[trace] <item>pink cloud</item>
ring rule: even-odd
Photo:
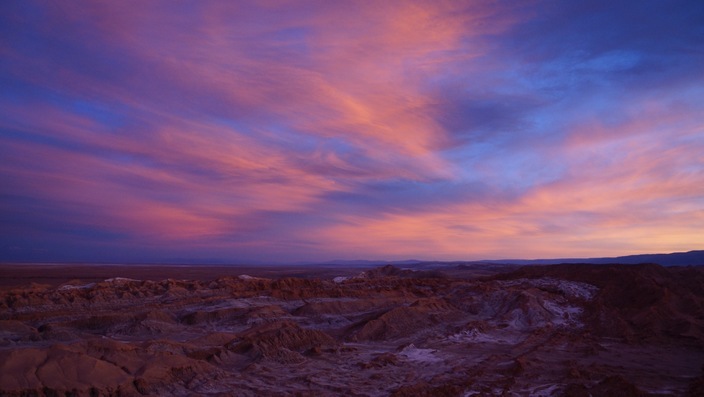
[[[318,237],[345,252],[367,249],[379,256],[452,259],[473,258],[506,258],[519,251],[523,257],[583,257],[688,250],[704,241],[701,225],[704,220],[704,170],[702,128],[690,110],[664,105],[650,105],[626,122],[611,126],[600,123],[577,127],[569,136],[574,137],[556,146],[542,146],[544,156],[557,156],[567,168],[563,177],[531,188],[510,200],[498,200],[492,196],[466,203],[460,202],[442,207],[430,205],[420,212],[392,212],[367,216],[357,214],[341,216],[340,222],[321,232]]]
[[[573,64],[587,55],[561,54],[562,37],[549,37],[540,42],[546,49],[525,44],[516,32],[539,34],[546,28],[523,24],[540,14],[540,8],[518,9],[494,3],[413,1],[380,3],[344,2],[198,2],[188,5],[160,2],[107,2],[37,3],[42,19],[28,30],[41,39],[27,47],[0,38],[0,46],[13,92],[0,98],[3,153],[0,175],[16,196],[41,201],[45,216],[72,225],[103,229],[155,244],[205,246],[225,255],[231,247],[315,250],[334,256],[420,257],[453,259],[512,256],[561,256],[621,254],[647,249],[668,251],[691,248],[701,241],[703,183],[700,90],[690,77],[673,78],[652,88],[618,83],[618,74],[648,57],[635,50],[593,58],[589,71]],[[613,67],[615,61],[618,71],[593,87],[588,83]]]
[[[495,8],[469,3],[415,2],[371,7],[322,5],[313,12],[296,4],[268,5],[268,14],[255,12],[256,6],[236,6],[219,3],[198,5],[193,15],[186,16],[176,10],[164,12],[163,6],[126,7],[108,3],[85,6],[68,5],[55,15],[56,23],[65,24],[66,19],[95,33],[101,42],[110,43],[150,69],[144,77],[137,74],[120,83],[146,90],[144,78],[155,73],[181,87],[187,93],[205,93],[237,108],[242,107],[285,118],[287,123],[298,131],[318,137],[342,139],[372,158],[395,168],[400,177],[416,179],[450,177],[454,169],[435,151],[450,139],[435,118],[436,99],[424,93],[423,79],[440,70],[447,57],[468,56],[465,52],[457,52],[462,40],[500,31],[515,21],[515,15],[497,12]],[[310,49],[306,64],[278,62],[268,54],[286,50],[269,37],[274,33],[297,28],[311,32],[295,42]],[[102,98],[111,98],[154,113],[161,110],[136,98],[122,87],[96,84],[74,74],[69,77],[72,86],[95,92]],[[163,95],[157,86],[148,94],[147,101],[159,100]],[[276,25],[258,24],[247,21],[254,16],[272,21]],[[200,34],[184,35],[184,25]],[[284,13],[297,14],[299,18],[281,18]],[[482,51],[478,42],[475,56]]]

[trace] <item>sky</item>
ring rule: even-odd
[[[197,263],[276,263],[346,259],[395,260],[457,260],[592,257],[704,249],[704,2],[671,0],[577,1],[285,1],[59,1],[9,0],[0,2],[0,261],[180,262]]]

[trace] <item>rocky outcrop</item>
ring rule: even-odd
[[[229,349],[234,352],[246,354],[256,360],[267,359],[282,363],[299,363],[306,360],[301,354],[319,352],[323,349],[333,348],[338,345],[336,341],[326,333],[317,330],[303,329],[293,322],[289,321],[277,321],[254,327],[242,333],[240,339],[230,344]]]
[[[572,265],[528,266],[506,275],[498,276],[502,279],[513,279],[522,278],[537,279],[552,278],[587,283],[598,288],[593,297],[585,306],[586,311],[583,318],[593,332],[606,337],[614,337],[634,343],[661,342],[669,340],[683,341],[688,340],[693,344],[703,348],[704,334],[704,301],[702,294],[704,290],[704,272],[696,268],[666,268],[656,265]]]

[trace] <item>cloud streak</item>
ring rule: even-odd
[[[701,248],[704,199],[704,129],[703,28],[704,8],[696,2],[642,2],[573,4],[536,1],[517,7],[485,2],[410,2],[376,5],[354,2],[209,2],[175,5],[165,1],[142,4],[79,2],[68,4],[30,1],[3,4],[0,37],[0,150],[0,207],[4,223],[0,260],[26,260],[211,261],[275,261],[380,258],[472,259],[510,257],[595,256]]]

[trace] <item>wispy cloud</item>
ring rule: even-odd
[[[167,2],[76,2],[63,4],[31,1],[3,4],[0,21],[0,204],[4,225],[0,259],[97,260],[106,256],[126,260],[167,260],[174,257],[231,260],[291,260],[347,257],[450,258],[605,255],[699,248],[704,204],[702,106],[704,94],[703,7],[697,2],[558,3],[537,1],[515,6],[482,2],[413,2],[374,4],[354,2],[209,2],[182,4]]]

